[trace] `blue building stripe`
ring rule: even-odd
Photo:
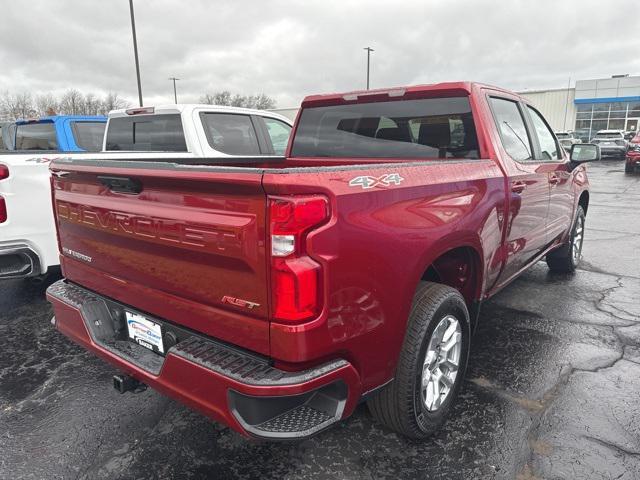
[[[585,104],[604,103],[623,102],[640,101],[640,96],[626,96],[624,97],[615,97],[593,98],[577,98],[574,100],[574,104]]]

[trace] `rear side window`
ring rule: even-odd
[[[87,151],[100,151],[102,148],[104,134],[106,123],[104,122],[83,122],[72,122],[71,126],[76,145]]]
[[[16,134],[16,141],[15,150],[57,150],[58,146],[56,136],[55,125],[51,122],[46,122],[42,123],[37,123],[17,125]]]
[[[181,152],[187,151],[186,143],[180,114],[165,114],[161,115],[146,115],[126,117],[118,117],[110,119],[107,130],[106,139],[106,150],[143,151],[158,151]]]
[[[532,149],[523,118],[516,102],[500,98],[491,97],[490,101],[495,121],[499,131],[503,146],[506,151],[514,160],[521,161],[532,160]]]
[[[251,118],[247,115],[237,114],[216,113],[202,112],[200,116],[209,145],[216,150],[229,155],[250,156],[259,155],[260,153],[257,137]]]
[[[468,97],[449,97],[428,99],[391,101],[308,108],[302,111],[293,144],[292,155],[299,157],[409,158],[479,158],[479,153],[475,127]]]
[[[291,130],[291,126],[281,121],[275,119],[263,117],[274,151],[276,155],[283,155],[287,146]]]

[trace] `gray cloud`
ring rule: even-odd
[[[564,87],[568,78],[595,78],[620,73],[640,72],[640,38],[635,34],[637,3],[631,0],[605,2],[601,0],[551,1],[510,0],[490,1],[403,0],[399,1],[358,0],[284,1],[135,0],[144,98],[147,104],[171,102],[172,98],[170,75],[182,78],[178,84],[180,101],[194,101],[205,92],[225,89],[244,94],[263,92],[277,99],[279,106],[296,106],[306,94],[364,88],[366,56],[363,47],[372,45],[372,87],[381,87],[454,80],[477,80],[514,89]],[[137,96],[127,0],[33,0],[4,2],[0,17],[3,40],[0,46],[0,91],[61,92],[70,87],[103,93],[114,90],[134,103]]]

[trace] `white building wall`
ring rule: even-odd
[[[519,94],[529,100],[543,115],[549,123],[554,131],[574,130],[576,115],[576,109],[574,104],[575,92],[575,88],[565,89],[544,90],[519,92]]]

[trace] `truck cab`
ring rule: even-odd
[[[12,141],[10,150],[23,151],[50,151],[65,152],[100,151],[107,119],[103,116],[71,115],[56,115],[30,119],[17,120],[14,124],[7,126],[8,136]]]
[[[288,118],[273,112],[234,107],[199,104],[171,104],[152,107],[129,108],[110,112],[103,147],[103,151],[144,151],[187,152],[194,157],[212,157],[284,155],[292,125]]]

